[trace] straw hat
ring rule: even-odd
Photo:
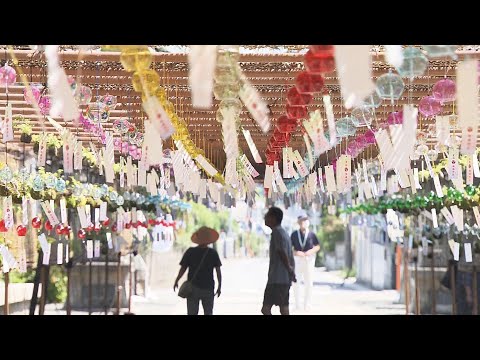
[[[191,238],[192,242],[200,245],[209,244],[213,243],[218,240],[219,237],[219,233],[215,230],[204,226],[200,228],[195,232],[194,232]]]

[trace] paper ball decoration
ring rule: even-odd
[[[340,138],[355,135],[356,131],[356,127],[354,124],[355,119],[352,117],[345,117],[338,120],[335,125],[336,127],[336,132],[338,137]]]
[[[110,107],[114,107],[117,103],[117,96],[107,94],[98,98],[99,101]]]
[[[364,137],[367,144],[374,144],[376,141],[375,137],[375,133],[371,130],[367,130],[364,134]]]
[[[387,118],[387,124],[390,125],[396,125],[403,124],[403,111],[399,111],[399,112],[391,112]]]
[[[303,94],[299,93],[296,87],[292,87],[287,93],[287,103],[292,106],[303,106],[307,105],[311,102],[312,98],[313,97],[309,94]]]
[[[103,123],[108,121],[109,117],[109,110],[107,106],[103,103],[101,102],[98,102],[94,103],[90,103],[86,110],[86,114],[88,119],[93,122],[96,123]]]
[[[368,145],[364,135],[357,135],[357,137],[355,139],[356,144],[358,149],[362,149],[366,147]]]
[[[377,93],[381,99],[398,100],[401,96],[404,90],[404,83],[401,77],[397,74],[389,72],[389,73],[381,75],[376,82],[376,89]]]
[[[441,103],[432,96],[426,96],[421,99],[419,105],[419,112],[423,115],[427,117],[434,116],[440,113],[442,108],[442,107]]]
[[[369,125],[371,124],[375,114],[374,110],[371,108],[363,106],[361,106],[354,109],[351,114],[353,123],[357,127],[364,126],[368,124]]]
[[[430,150],[428,150],[427,154],[429,158],[432,162],[436,161],[438,157],[438,154],[436,150],[432,149]]]
[[[417,76],[423,75],[428,65],[428,60],[426,56],[417,48],[412,47],[408,47],[403,50],[403,61],[401,66],[397,68],[399,74],[403,77],[409,78],[413,78]]]
[[[41,90],[39,86],[32,85],[31,84],[30,89],[32,93],[32,97],[29,96],[28,92],[26,87],[25,86],[24,93],[24,98],[27,103],[31,105],[35,103],[38,103],[39,100],[41,95]]]
[[[75,94],[75,98],[80,105],[86,105],[91,102],[92,96],[92,91],[89,86],[82,85],[81,86],[76,88]]]
[[[55,187],[57,179],[56,178],[53,174],[48,174],[45,181],[45,186],[50,189],[56,188]]]
[[[433,87],[432,92],[433,97],[437,100],[442,104],[449,102],[455,101],[456,95],[456,86],[455,82],[449,79],[442,79],[435,83]]]
[[[33,180],[33,182],[32,186],[34,191],[42,191],[44,188],[44,182],[41,176],[39,175],[37,175]]]
[[[314,74],[321,74],[331,72],[333,72],[335,68],[335,61],[334,56],[327,53],[314,53],[310,49],[305,55],[304,59],[304,63],[305,67],[309,73]]]
[[[346,151],[346,154],[351,156],[353,157],[357,156],[359,152],[356,141],[352,141],[348,143]]]
[[[365,98],[363,104],[364,106],[369,107],[378,108],[381,104],[382,100],[378,95],[376,91],[370,95]]]
[[[51,100],[49,96],[41,96],[38,102],[38,104],[40,111],[42,115],[49,115],[51,107]]]
[[[4,183],[9,183],[11,182],[13,178],[13,174],[11,170],[8,166],[5,166],[4,168],[0,170],[0,182],[6,184]]]
[[[57,179],[56,183],[55,188],[57,192],[64,192],[66,189],[66,183],[64,179]]]
[[[453,59],[457,59],[456,50],[457,46],[453,45],[423,45],[423,47],[427,53],[429,57],[433,58],[436,57],[442,57],[449,56]]]
[[[2,67],[0,67],[0,85],[13,85],[16,81],[16,73],[15,69],[7,64],[6,64]]]

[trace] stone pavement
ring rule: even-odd
[[[315,268],[314,287],[312,295],[312,305],[309,312],[293,310],[294,299],[293,290],[290,295],[291,315],[359,315],[363,314],[376,315],[405,315],[405,305],[397,303],[399,298],[398,292],[394,290],[376,291],[355,283],[355,279],[351,278],[344,282],[339,272],[328,272],[323,269]],[[263,298],[263,294],[267,278],[268,264],[268,258],[254,258],[252,259],[223,259],[222,273],[223,277],[222,295],[215,299],[214,315],[260,315],[260,310]],[[181,315],[186,314],[186,301],[178,297],[171,287],[157,286],[150,290],[148,298],[133,296],[132,312],[138,315],[156,314]],[[46,308],[46,314],[65,314],[65,310],[59,305],[48,304]],[[278,307],[273,307],[273,314],[279,314]],[[171,275],[171,286],[173,284],[176,273]],[[87,314],[76,311],[72,314]],[[104,314],[95,311],[94,314]],[[187,279],[185,275],[181,281]]]

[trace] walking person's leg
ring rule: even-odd
[[[202,294],[201,298],[203,310],[204,310],[204,315],[213,315],[214,297],[214,292],[209,290],[202,290]]]
[[[297,281],[293,284],[293,288],[295,300],[296,310],[299,310],[301,307],[300,281],[304,278],[304,262],[305,264],[304,258],[296,256],[295,259],[295,274]]]
[[[187,314],[190,315],[198,315],[199,307],[199,303],[200,299],[198,295],[198,290],[194,287],[193,290],[191,297],[187,298]]]
[[[290,286],[288,285],[283,285],[279,287],[280,305],[280,314],[283,315],[289,315],[289,298]]]
[[[315,258],[314,256],[310,256],[306,258],[305,259],[305,265],[304,280],[305,292],[304,307],[306,311],[310,310],[312,290],[313,288],[313,275],[315,264]]]
[[[261,311],[263,315],[272,315],[271,310],[272,306],[274,305],[273,296],[274,296],[273,292],[274,290],[272,285],[271,284],[267,284],[265,289],[264,296],[263,305]]]

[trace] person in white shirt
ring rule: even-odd
[[[316,253],[320,250],[320,246],[317,236],[309,230],[310,223],[307,214],[302,214],[298,219],[299,229],[295,231],[291,234],[291,240],[294,251],[295,259],[295,268],[297,281],[293,287],[297,310],[301,309],[300,281],[303,280],[304,288],[304,310],[309,311],[310,309],[311,297],[313,285],[313,275],[315,264]]]

